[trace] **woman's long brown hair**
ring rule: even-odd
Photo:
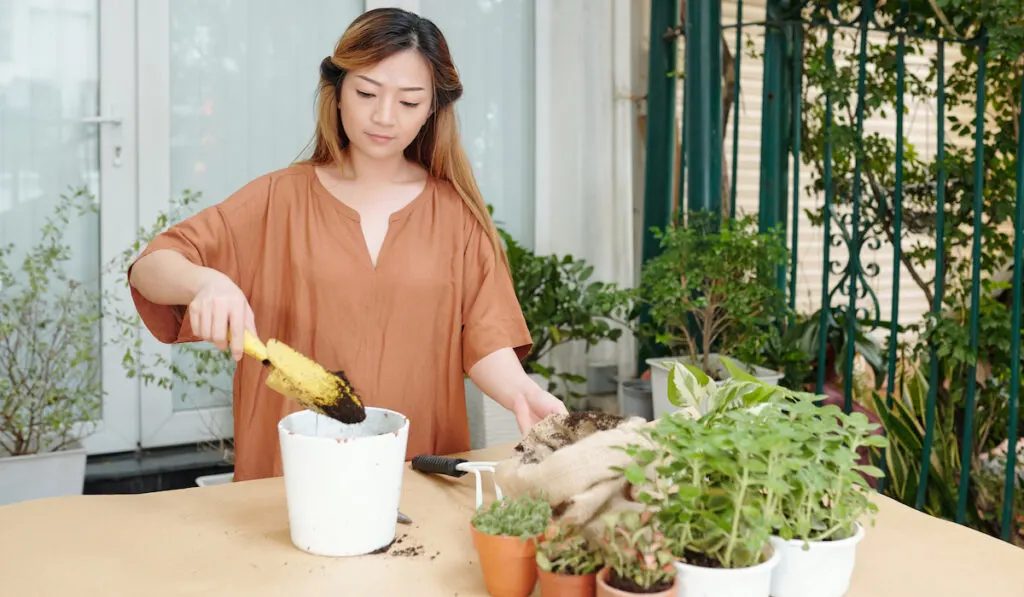
[[[337,103],[342,81],[349,70],[371,66],[398,52],[415,49],[426,59],[432,70],[434,93],[432,113],[418,135],[405,151],[406,158],[421,165],[434,177],[451,184],[489,236],[496,258],[507,264],[507,259],[499,236],[473,174],[469,160],[461,142],[454,110],[454,102],[462,96],[463,88],[444,37],[434,23],[413,13],[395,8],[381,8],[365,12],[350,25],[336,45],[333,55],[322,60],[318,96],[318,119],[311,156],[302,162],[317,165],[344,165],[349,139],[341,122]]]

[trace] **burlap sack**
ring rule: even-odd
[[[512,497],[540,493],[551,503],[556,521],[577,524],[588,537],[595,538],[603,531],[602,515],[625,509],[639,509],[639,505],[628,492],[629,487],[623,474],[610,467],[627,467],[632,461],[631,456],[620,448],[633,444],[645,444],[645,437],[638,431],[650,422],[638,417],[625,418],[603,413],[571,413],[564,415],[552,415],[538,423],[516,447],[516,456],[499,463],[494,476],[503,493]]]

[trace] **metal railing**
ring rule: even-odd
[[[675,72],[676,38],[685,39],[685,60],[680,197],[688,209],[720,209],[722,199],[728,201],[725,213],[735,216],[739,176],[741,70],[744,34],[753,30],[763,37],[759,217],[762,228],[789,227],[791,242],[789,263],[780,265],[778,284],[787,290],[791,307],[796,309],[797,275],[801,265],[799,218],[807,189],[824,199],[813,207],[824,237],[817,323],[815,390],[825,390],[830,356],[840,357],[843,404],[847,411],[864,405],[882,420],[894,449],[880,456],[890,478],[882,490],[917,508],[1012,539],[1021,523],[1016,517],[1021,377],[1022,252],[1024,245],[1024,58],[1024,36],[1008,39],[941,14],[913,12],[909,2],[768,1],[765,19],[743,22],[743,0],[736,0],[736,22],[721,23],[721,1],[687,2],[685,14],[679,16],[677,0],[652,0],[647,182],[644,228],[668,224],[671,207],[674,78],[659,75]],[[829,356],[830,333],[841,335],[849,347],[860,334],[876,332],[886,338],[881,376],[869,400],[858,405],[854,349]],[[723,146],[722,106],[722,47],[726,35],[735,40],[731,153],[728,185],[719,184],[722,163],[705,154]],[[905,116],[910,103],[928,95],[929,84],[934,96],[936,151],[929,156],[907,142]],[[884,322],[872,280],[882,269],[862,259],[865,247],[877,252],[885,244],[892,249],[890,320]],[[931,307],[921,321],[901,322],[902,270],[908,271]],[[887,107],[896,115],[892,137],[865,132],[865,118]],[[989,476],[999,462],[1002,484],[998,494],[978,480],[983,471]],[[853,41],[849,54],[836,61],[837,36]],[[908,56],[931,60],[927,73],[919,74],[921,59],[908,71]],[[844,246],[848,262],[837,263],[830,250]],[[644,260],[657,251],[652,239],[645,239]],[[951,21],[971,27],[969,36],[959,34]],[[997,283],[1002,273],[1013,266],[1009,284]],[[973,94],[972,116],[962,117]],[[999,522],[985,519],[984,508]]]

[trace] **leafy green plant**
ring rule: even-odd
[[[768,409],[765,414],[771,426],[780,432],[785,429],[786,440],[791,445],[786,457],[791,461],[789,481],[790,490],[782,497],[781,522],[775,533],[782,538],[815,541],[839,540],[852,536],[856,530],[855,525],[864,515],[877,513],[877,505],[870,500],[871,490],[864,476],[879,478],[885,476],[882,470],[872,465],[859,463],[858,451],[861,447],[882,448],[888,444],[883,436],[872,434],[880,425],[870,423],[865,414],[855,412],[847,415],[836,405],[818,406],[807,400],[783,403],[778,409]]]
[[[784,238],[777,232],[759,232],[756,217],[724,219],[717,214],[697,212],[690,214],[688,223],[656,232],[662,252],[648,263],[643,272],[640,287],[640,298],[649,309],[651,324],[641,327],[640,334],[653,335],[658,343],[674,351],[679,350],[694,363],[700,363],[707,375],[715,375],[708,360],[713,351],[729,355],[750,364],[762,363],[764,353],[779,334],[779,327],[789,316],[784,294],[775,284],[773,273],[777,265],[785,262],[787,252]]]
[[[15,251],[12,244],[0,248],[0,454],[17,456],[60,450],[90,434],[95,428],[95,418],[99,415],[103,397],[98,348],[100,344],[100,293],[97,280],[77,280],[65,271],[73,255],[66,232],[72,217],[85,217],[98,211],[88,192],[81,190],[59,198],[52,215],[42,227],[39,241],[26,251],[17,268],[8,262]]]
[[[854,529],[853,522],[876,508],[870,499],[864,476],[881,476],[878,468],[859,462],[858,448],[885,446],[884,438],[872,434],[878,426],[859,413],[847,415],[835,406],[818,407],[814,395],[767,384],[738,369],[735,363],[726,362],[734,376],[719,384],[693,366],[676,365],[670,373],[675,401],[690,407],[663,417],[644,433],[650,441],[625,448],[635,461],[624,470],[628,481],[639,489],[639,499],[657,512],[673,542],[673,552],[682,560],[702,566],[729,568],[749,567],[762,562],[769,536],[822,540],[843,538]]]
[[[669,540],[659,525],[659,521],[652,510],[637,511],[625,510],[604,515],[605,531],[599,542],[605,563],[610,570],[609,584],[618,589],[630,592],[655,592],[671,587],[675,579],[674,563],[676,558],[671,549]]]
[[[524,540],[535,539],[544,532],[551,520],[552,511],[549,503],[543,499],[531,496],[523,496],[516,498],[505,496],[500,500],[494,500],[487,507],[483,507],[472,517],[472,524],[479,532],[490,535],[519,537]]]
[[[99,279],[107,274],[126,280],[127,267],[148,241],[193,210],[200,195],[186,191],[182,197],[172,201],[170,211],[160,214],[150,227],[138,230],[137,240],[99,267],[98,276],[77,280],[66,272],[74,250],[65,240],[73,219],[92,218],[99,212],[95,198],[84,188],[60,196],[51,218],[41,228],[39,241],[25,252],[17,266],[11,263],[14,245],[0,246],[0,452],[17,455],[57,450],[90,435],[94,429],[104,395],[100,373],[100,355],[105,346],[123,347],[122,363],[128,376],[169,389],[178,385],[186,399],[192,393],[230,392],[230,378],[226,388],[217,384],[217,379],[228,377],[235,367],[228,353],[202,346],[182,346],[178,349],[190,357],[193,368],[177,365],[165,355],[148,353],[138,332],[142,328],[139,316],[110,289],[100,289]],[[116,332],[101,338],[100,323],[108,322]]]
[[[761,563],[771,532],[780,525],[782,499],[788,489],[786,482],[789,444],[783,435],[768,432],[762,419],[748,408],[727,409],[719,415],[717,424],[711,425],[678,412],[661,418],[649,432],[654,448],[632,448],[635,462],[627,471],[627,479],[640,488],[640,500],[656,509],[672,542],[673,553],[683,561],[708,567],[743,568]],[[655,473],[649,478],[645,472],[651,466]]]
[[[539,567],[546,572],[568,575],[589,575],[597,572],[603,565],[602,553],[596,546],[592,545],[576,526],[568,523],[552,523],[547,527],[541,540],[537,545],[536,560]]]
[[[629,307],[630,294],[613,284],[592,280],[593,267],[583,260],[576,259],[571,256],[538,255],[517,242],[507,233],[499,229],[505,244],[515,291],[533,340],[533,349],[523,363],[528,372],[542,375],[548,382],[548,390],[568,402],[582,395],[572,389],[572,384],[582,384],[587,380],[583,376],[559,371],[541,362],[555,347],[572,342],[582,342],[587,350],[603,341],[617,342],[623,331],[623,327],[614,325],[625,320]],[[554,379],[560,379],[565,390],[564,395]]]

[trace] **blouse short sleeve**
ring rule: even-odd
[[[249,278],[246,261],[240,257],[248,252],[252,235],[260,230],[259,220],[265,218],[269,184],[258,178],[238,191],[222,203],[209,207],[174,225],[153,238],[128,269],[128,276],[139,259],[157,250],[171,250],[180,254],[194,264],[214,269],[226,275],[246,293],[246,282]],[[163,343],[195,342],[201,339],[192,332],[186,305],[161,305],[148,300],[135,288],[130,286],[131,296],[142,321],[153,335]]]
[[[496,259],[492,243],[485,229],[469,214],[467,227],[463,287],[463,307],[462,350],[463,366],[466,373],[482,358],[502,348],[513,348],[520,360],[525,359],[532,347],[532,339],[515,292],[510,273],[500,256]]]

